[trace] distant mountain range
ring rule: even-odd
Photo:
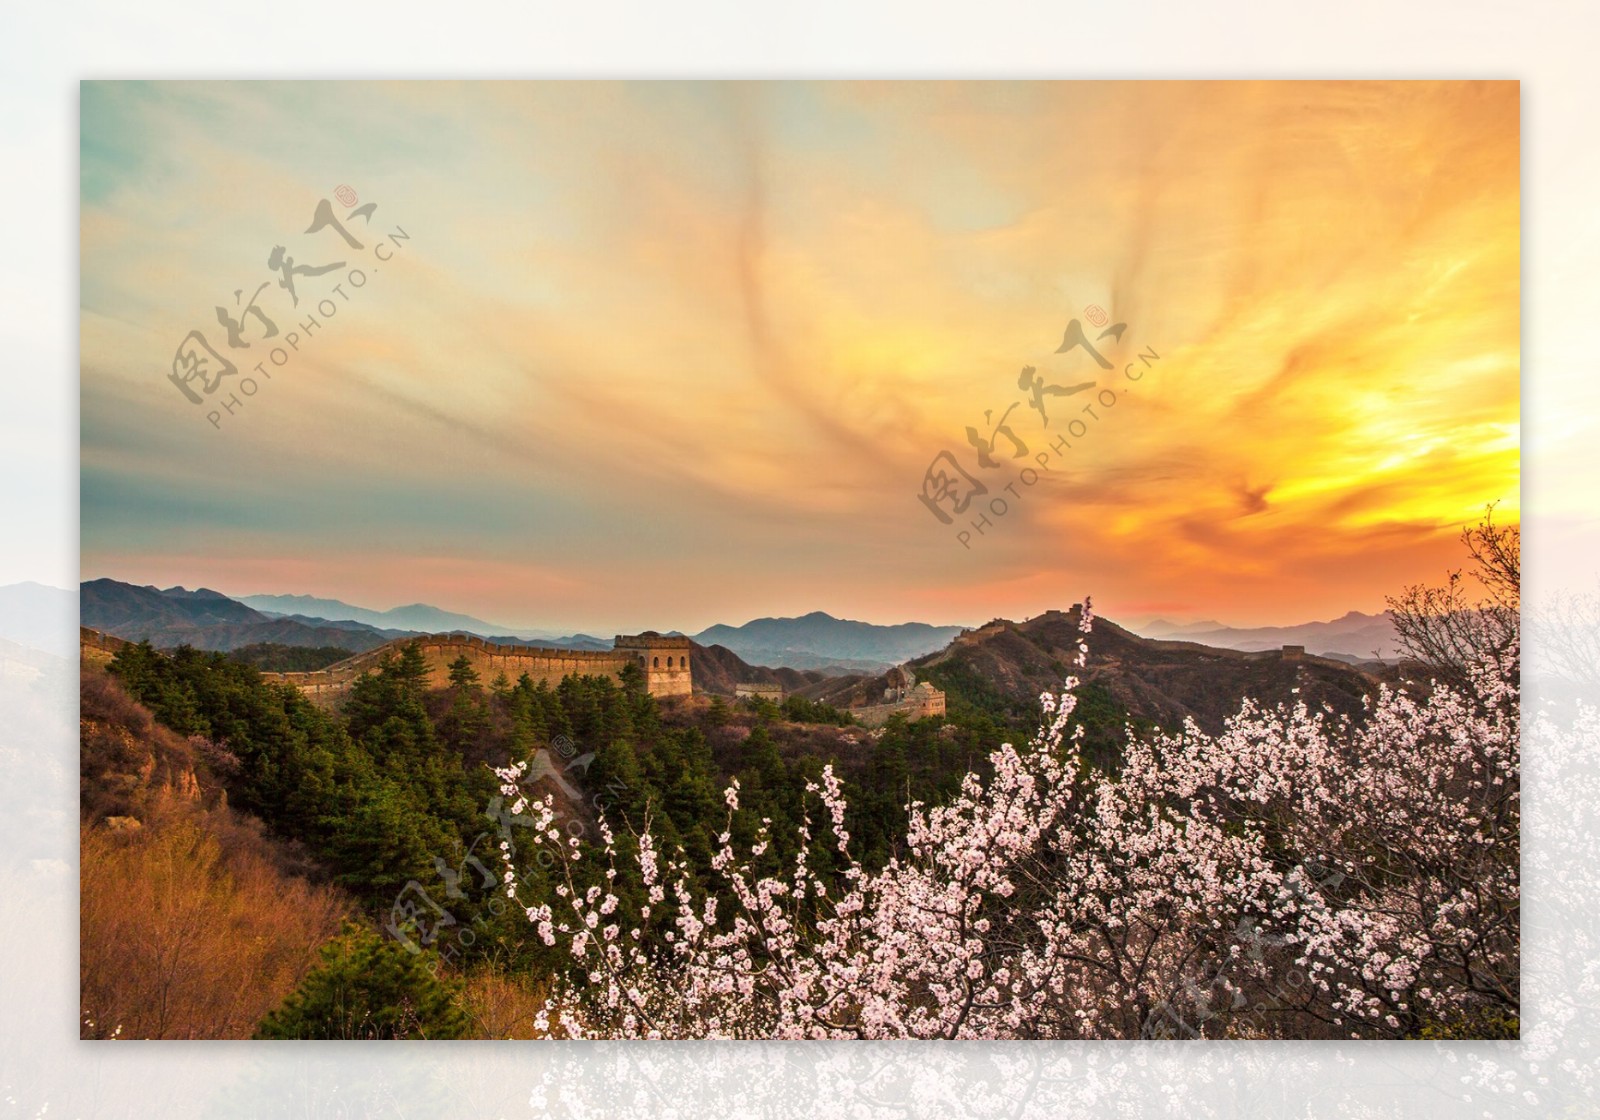
[[[906,664],[915,676],[947,691],[947,702],[961,702],[993,710],[999,707],[1020,718],[1037,716],[1040,692],[1059,690],[1067,674],[1104,687],[1115,702],[1133,718],[1174,729],[1190,718],[1214,733],[1248,695],[1269,706],[1303,700],[1316,709],[1325,704],[1339,714],[1359,714],[1363,698],[1377,685],[1376,665],[1359,666],[1317,656],[1287,657],[1279,651],[1247,652],[1196,644],[1185,635],[1178,641],[1142,637],[1102,617],[1095,619],[1087,640],[1090,651],[1085,669],[1073,666],[1080,638],[1078,608],[1068,611],[1050,611],[1021,623],[999,620],[960,637],[941,650]],[[831,678],[795,689],[802,695],[846,708],[880,701],[889,681],[883,676]]]
[[[982,706],[1002,705],[1017,714],[1034,712],[1040,692],[1061,687],[1080,637],[1074,611],[1052,611],[1018,624],[999,620],[975,631],[913,623],[886,626],[843,620],[818,611],[799,618],[762,618],[737,627],[715,625],[693,636],[696,690],[729,696],[740,682],[780,683],[788,692],[846,707],[881,701],[889,665],[904,663],[919,677]],[[1383,669],[1339,664],[1366,650],[1393,648],[1389,618],[1352,613],[1331,622],[1250,630],[1207,623],[1180,626],[1158,621],[1141,628],[1154,633],[1143,637],[1102,618],[1093,624],[1089,667],[1078,675],[1106,686],[1117,703],[1133,717],[1173,727],[1189,717],[1214,730],[1247,694],[1269,704],[1299,699],[1353,713]],[[80,585],[82,625],[131,640],[149,638],[158,648],[186,644],[225,652],[261,643],[313,648],[335,646],[358,653],[420,632],[352,620],[265,612],[209,589],[155,588],[100,578]],[[11,637],[32,616],[41,632],[61,629],[64,605],[54,588],[0,588],[0,611],[14,601],[11,627],[0,626],[0,639]],[[477,621],[420,605],[391,612],[368,612],[370,617],[428,622]],[[1306,645],[1309,657],[1295,659],[1278,652],[1282,645]],[[308,606],[301,598],[273,597],[278,608]],[[1333,660],[1316,655],[1324,650],[1344,656]],[[432,633],[465,631],[453,626]],[[490,633],[490,640],[516,641]]]
[[[465,632],[503,643],[597,650],[611,649],[611,640],[590,635],[518,630],[422,603],[376,611],[337,600],[300,595],[262,594],[231,598],[208,588],[138,586],[101,578],[80,585],[81,624],[130,640],[149,639],[161,648],[184,644],[230,651],[260,642],[302,647],[339,647],[360,653],[394,639],[421,634]],[[737,626],[716,624],[690,636],[701,647],[721,646],[750,666],[834,676],[878,674],[895,665],[945,649],[964,629],[916,622],[882,625],[838,618],[819,610],[800,617],[759,618]],[[1391,617],[1353,611],[1335,620],[1290,626],[1243,628],[1208,620],[1181,624],[1158,619],[1132,629],[1142,637],[1252,652],[1301,644],[1309,653],[1354,662],[1399,656]],[[29,584],[0,589],[0,637],[55,651],[70,635],[70,593]]]
[[[547,644],[559,648],[610,650],[613,641],[585,634],[562,634],[556,631],[518,629],[420,603],[380,611],[357,606],[338,600],[299,595],[258,594],[236,597],[238,601],[265,614],[307,620],[360,623],[377,629],[429,634],[462,632],[490,638]]]
[[[856,672],[874,672],[945,647],[964,628],[912,622],[895,625],[881,625],[836,618],[818,610],[799,618],[760,618],[738,626],[714,625],[691,637],[702,646],[722,645],[750,664],[766,666]]]
[[[509,630],[467,615],[450,612],[422,603],[380,611],[356,606],[337,600],[300,595],[258,594],[237,597],[237,601],[264,614],[294,618],[357,622],[373,628],[428,633],[463,631],[479,634],[506,634]]]
[[[1134,628],[1136,633],[1149,638],[1193,642],[1212,647],[1249,651],[1277,649],[1285,645],[1302,645],[1308,653],[1354,661],[1399,657],[1392,617],[1387,613],[1375,615],[1352,611],[1337,619],[1289,626],[1246,628],[1230,627],[1214,621],[1178,624],[1159,619]]]
[[[262,642],[302,647],[334,646],[360,653],[394,639],[421,634],[465,632],[496,642],[594,650],[611,649],[612,639],[544,631],[518,631],[485,620],[420,603],[379,611],[332,599],[286,594],[255,594],[234,599],[210,589],[144,587],[101,578],[81,584],[81,624],[130,640],[148,639],[160,648],[182,644],[227,651]],[[739,626],[716,625],[690,637],[701,646],[722,646],[749,665],[830,675],[876,673],[901,662],[943,648],[963,628],[911,622],[889,626],[840,619],[819,611],[797,618],[760,618]]]
[[[336,647],[360,653],[395,639],[425,634],[466,632],[507,644],[541,644],[560,648],[610,650],[612,641],[585,635],[555,636],[515,634],[476,619],[422,604],[379,612],[331,600],[300,596],[247,596],[250,603],[204,588],[137,586],[112,579],[97,579],[80,585],[80,624],[132,641],[147,639],[161,649],[187,644],[196,648],[229,651],[263,642],[305,648]],[[260,609],[258,602],[270,603],[273,609]]]
[[[137,586],[110,579],[97,579],[80,585],[80,625],[133,641],[147,639],[162,649],[185,644],[204,649],[228,651],[263,642],[302,647],[340,647],[359,653],[405,635],[406,631],[384,631],[358,624],[343,625],[321,619],[296,619],[270,616],[212,590]]]

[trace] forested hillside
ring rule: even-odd
[[[948,715],[868,729],[825,698],[735,701],[720,695],[651,697],[636,665],[609,676],[484,681],[463,654],[436,688],[420,644],[403,645],[356,680],[336,711],[321,708],[230,654],[121,645],[104,672],[86,663],[83,688],[84,1034],[97,1037],[429,1038],[586,1036],[883,1037],[1140,1037],[1167,1031],[1208,1036],[1500,1037],[1517,1032],[1518,650],[1513,573],[1504,602],[1454,613],[1397,608],[1426,637],[1445,620],[1470,619],[1422,680],[1396,692],[1346,665],[1293,653],[1247,654],[1141,639],[1080,609],[981,628],[913,667],[948,692]],[[1267,1017],[1219,1008],[1209,993],[1275,1000]],[[1228,941],[1270,928],[1272,952],[1240,958]],[[1047,725],[1039,733],[1021,696],[1034,688]],[[1316,978],[1287,999],[1284,969]],[[839,700],[873,684],[840,682]]]
[[[147,989],[95,979],[155,973],[155,964],[126,956],[138,922],[166,922],[160,868],[182,859],[183,882],[214,897],[193,899],[190,920],[221,950],[251,922],[283,925],[271,954],[277,971],[254,986],[262,1000],[207,1020],[218,1035],[422,1036],[530,1033],[535,996],[571,961],[543,944],[498,886],[501,844],[514,852],[523,893],[545,895],[561,886],[524,845],[527,818],[511,816],[491,767],[532,761],[535,788],[556,798],[568,832],[585,851],[598,850],[602,817],[623,840],[648,822],[659,844],[682,855],[696,881],[708,883],[717,839],[724,830],[751,843],[763,829],[771,839],[759,869],[773,872],[798,851],[806,785],[834,763],[852,797],[849,825],[864,860],[879,867],[904,843],[907,801],[948,798],[1007,727],[990,712],[866,731],[837,709],[795,696],[780,705],[701,696],[662,701],[645,694],[640,678],[570,677],[558,684],[482,680],[462,662],[445,690],[428,691],[420,658],[410,646],[360,681],[337,714],[316,708],[294,689],[269,684],[237,656],[181,649],[167,655],[144,644],[123,647],[105,671],[86,664],[84,677],[85,997],[86,1032],[150,1038],[199,1028],[135,1012]],[[329,987],[381,974],[390,977],[358,1021],[333,1015]],[[430,1020],[383,1014],[382,999],[452,1009]],[[618,864],[618,886],[643,899],[635,865]],[[196,990],[234,991],[204,969],[194,974]],[[731,779],[745,791],[731,818],[721,792]],[[814,843],[817,866],[829,865],[829,851]],[[110,885],[125,878],[136,887],[119,895]]]

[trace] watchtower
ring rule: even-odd
[[[652,696],[692,695],[692,676],[690,664],[690,638],[663,636],[653,630],[636,635],[616,635],[614,642],[614,649],[631,657],[641,668],[644,674],[647,691]]]

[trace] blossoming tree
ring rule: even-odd
[[[1300,704],[1269,710],[1248,701],[1216,736],[1194,727],[1141,738],[1130,732],[1119,766],[1110,772],[1085,765],[1072,719],[1076,678],[1042,697],[1043,727],[1024,748],[1003,743],[990,757],[990,777],[970,776],[946,805],[911,804],[904,852],[870,872],[852,854],[840,784],[829,767],[814,784],[795,859],[780,875],[754,871],[771,840],[764,831],[743,851],[730,838],[740,787],[726,789],[729,819],[711,863],[718,890],[696,884],[681,856],[660,850],[646,820],[627,846],[602,821],[603,876],[576,875],[582,846],[557,826],[554,801],[523,792],[524,764],[499,771],[503,791],[559,868],[553,897],[524,900],[508,853],[504,884],[546,944],[565,946],[576,968],[546,1006],[544,1026],[572,1037],[948,1038],[1096,1038],[1350,1035],[1384,1037],[1513,1031],[1518,1010],[1519,826],[1517,643],[1500,642],[1470,667],[1468,688],[1449,683],[1379,690],[1363,719],[1338,718]],[[633,861],[646,898],[629,905],[615,886],[621,859]],[[1079,668],[1085,663],[1092,617],[1087,601],[1080,610]]]

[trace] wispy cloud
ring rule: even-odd
[[[85,572],[253,591],[310,591],[378,604],[421,599],[499,619],[558,625],[683,627],[819,607],[860,618],[960,620],[1027,614],[1094,591],[1108,610],[1164,602],[1239,621],[1283,621],[1380,605],[1383,593],[1453,565],[1455,528],[1491,500],[1518,516],[1518,89],[1509,83],[536,84],[88,84],[83,97],[83,552]],[[377,204],[376,227],[404,226],[413,238],[301,357],[217,432],[164,379],[177,340],[266,273],[267,251],[304,231],[313,205],[343,182]],[[1067,319],[1099,302],[1162,360],[1080,449],[969,550],[914,501],[924,467],[944,447],[971,458],[962,431],[1017,398],[1017,369],[1094,375],[1053,352]],[[1024,439],[1047,438],[1027,406]]]

